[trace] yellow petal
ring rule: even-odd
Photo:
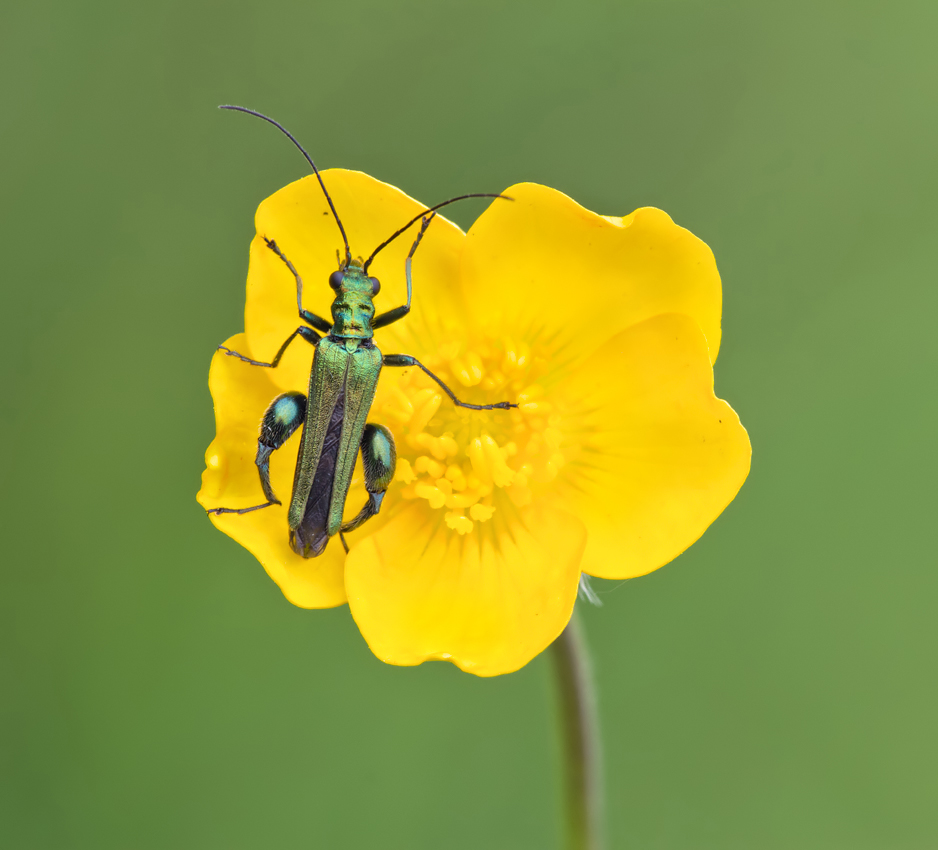
[[[674,314],[659,316],[624,331],[605,344],[566,379],[562,388],[565,430],[572,435],[564,450],[571,460],[564,472],[574,477],[575,489],[565,506],[588,524],[588,540],[582,564],[583,571],[606,578],[626,578],[645,574],[667,563],[696,541],[733,498],[749,472],[751,450],[748,436],[730,405],[714,396],[712,369],[704,336],[691,318]]]
[[[274,240],[303,278],[303,306],[330,322],[333,291],[328,284],[329,275],[337,269],[336,249],[345,261],[342,238],[318,182],[312,174],[285,187],[260,203],[255,220],[257,234],[251,245],[245,317],[249,356],[269,362],[286,338],[302,323],[298,316],[295,279],[282,260],[268,248],[263,238]],[[427,310],[462,314],[458,299],[458,259],[465,237],[460,228],[438,215],[427,231],[413,260],[413,308],[407,319],[376,332],[379,346],[386,351],[399,351],[414,339],[415,330],[426,318]],[[426,207],[404,193],[361,172],[333,169],[321,173],[346,231],[354,257],[367,258],[376,247]],[[381,281],[381,289],[374,302],[378,314],[406,303],[405,259],[417,235],[417,224],[379,253],[368,272]],[[299,338],[292,343],[278,369],[271,371],[271,380],[284,389],[307,383],[314,348]]]
[[[272,370],[248,365],[219,351],[215,355],[210,368],[209,383],[215,405],[216,437],[206,452],[206,466],[197,500],[206,509],[218,507],[242,508],[266,502],[254,462],[260,421],[268,405],[281,391],[269,380]],[[287,515],[299,442],[299,431],[271,456],[270,464],[272,487],[283,504],[240,515],[235,514],[209,515],[212,523],[254,554],[291,603],[306,608],[334,607],[345,602],[343,571],[345,554],[338,540],[331,541],[325,553],[317,559],[303,559],[289,547]],[[226,347],[243,352],[246,345],[245,334],[240,334],[225,342]]]
[[[577,348],[586,354],[616,333],[661,313],[682,313],[693,317],[707,338],[712,362],[716,357],[720,341],[721,282],[711,250],[699,238],[675,224],[665,212],[652,208],[642,208],[621,219],[592,213],[558,191],[526,182],[503,191],[515,201],[495,201],[468,231],[463,259],[462,282],[466,299],[477,312],[479,325],[541,330],[552,334],[561,330],[577,339]]]
[[[568,622],[576,596],[586,529],[575,516],[543,506],[538,514],[530,510],[513,519],[509,529],[496,529],[491,520],[464,537],[454,533],[417,504],[401,510],[381,531],[356,545],[346,561],[346,582],[351,612],[374,654],[385,662],[401,665],[416,665],[428,659],[445,659],[476,675],[491,676],[514,671],[528,662],[556,638]]]

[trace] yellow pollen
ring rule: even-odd
[[[422,431],[437,412],[442,402],[442,394],[430,389],[425,389],[417,393],[414,399],[414,409],[413,424],[415,427],[415,431]]]
[[[427,499],[431,508],[439,508],[443,507],[446,501],[446,495],[436,487],[426,483],[419,482],[414,486],[414,491],[417,497]]]
[[[446,469],[446,479],[450,481],[454,490],[462,490],[466,488],[467,482],[462,470],[458,465],[452,464]]]
[[[472,531],[473,525],[472,521],[466,517],[453,511],[445,513],[445,521],[448,526],[460,534],[467,534]]]
[[[418,474],[422,473],[426,473],[433,478],[438,478],[443,475],[444,469],[441,464],[427,456],[420,456],[415,460],[414,469]]]
[[[405,458],[398,458],[395,474],[395,480],[405,484],[413,483],[416,479],[416,475],[409,461]]]
[[[472,387],[478,385],[482,379],[483,373],[482,363],[478,355],[473,352],[470,352],[462,358],[458,358],[452,362],[451,368],[455,376],[464,387]]]
[[[470,507],[469,514],[472,519],[478,521],[485,521],[491,518],[495,511],[494,507],[489,506],[476,503]]]
[[[477,405],[508,400],[519,405],[518,409],[478,411],[454,406],[438,386],[419,369],[386,370],[373,409],[373,419],[386,422],[395,435],[399,450],[395,480],[404,499],[422,501],[430,511],[441,511],[444,525],[459,535],[470,534],[477,525],[510,517],[515,509],[531,504],[536,489],[554,480],[567,461],[564,455],[565,440],[564,419],[547,400],[548,391],[540,381],[548,378],[554,352],[549,346],[516,339],[493,337],[474,342],[471,350],[460,338],[459,329],[450,328],[437,339],[421,337],[431,355],[421,359],[464,401]]]
[[[490,435],[486,434],[472,441],[468,449],[468,454],[474,470],[483,481],[490,481],[499,487],[505,487],[511,484],[514,477],[514,473],[505,462],[506,451],[500,448]]]

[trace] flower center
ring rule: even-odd
[[[562,447],[561,415],[550,406],[541,383],[551,359],[550,345],[534,340],[530,343],[508,338],[475,339],[469,344],[451,339],[424,348],[434,352],[421,360],[466,403],[485,404],[506,401],[519,404],[518,409],[479,411],[455,406],[437,385],[418,368],[408,369],[391,381],[386,369],[375,407],[394,433],[399,448],[395,484],[406,500],[423,500],[430,510],[441,512],[446,526],[463,535],[500,514],[530,504],[533,490],[554,480],[565,463]]]

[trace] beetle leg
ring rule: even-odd
[[[342,525],[340,533],[354,530],[379,512],[387,489],[393,478],[396,465],[396,450],[394,440],[390,430],[381,425],[367,423],[364,429],[360,446],[366,489],[369,495],[368,501],[356,517]]]
[[[430,223],[436,214],[432,214],[423,218],[421,228],[405,262],[405,273],[407,288],[407,304],[385,312],[375,317],[372,322],[372,328],[377,329],[388,325],[399,320],[408,314],[411,308],[412,286],[412,275],[411,271],[412,259]]]
[[[301,326],[290,335],[280,348],[271,362],[266,362],[256,361],[247,357],[224,346],[218,346],[218,349],[226,352],[228,356],[232,356],[251,365],[271,368],[275,368],[279,363],[288,346],[293,340],[298,335],[314,346],[321,340],[320,335],[310,328]]]
[[[519,407],[517,403],[504,402],[482,405],[471,404],[461,401],[444,382],[415,358],[409,355],[399,354],[391,354],[383,356],[383,366],[404,367],[417,366],[440,386],[449,397],[455,405],[475,410],[507,409]]]
[[[306,396],[298,392],[289,392],[276,397],[265,412],[261,425],[255,462],[257,466],[262,489],[268,502],[243,509],[223,508],[208,509],[209,514],[219,514],[230,513],[243,514],[281,503],[276,497],[271,486],[269,470],[269,459],[272,452],[281,447],[303,422],[305,418],[307,403]]]
[[[286,265],[294,276],[296,281],[298,311],[301,318],[309,324],[324,333],[328,333],[333,325],[325,319],[303,308],[302,303],[302,292],[303,282],[297,270],[273,240],[263,237],[266,244]]]

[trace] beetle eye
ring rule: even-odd
[[[341,286],[343,282],[344,276],[343,272],[339,271],[335,271],[330,275],[329,280],[329,284],[333,289],[338,290]]]
[[[372,285],[372,294],[377,295],[380,289],[380,281],[374,277],[370,277],[369,279]]]

